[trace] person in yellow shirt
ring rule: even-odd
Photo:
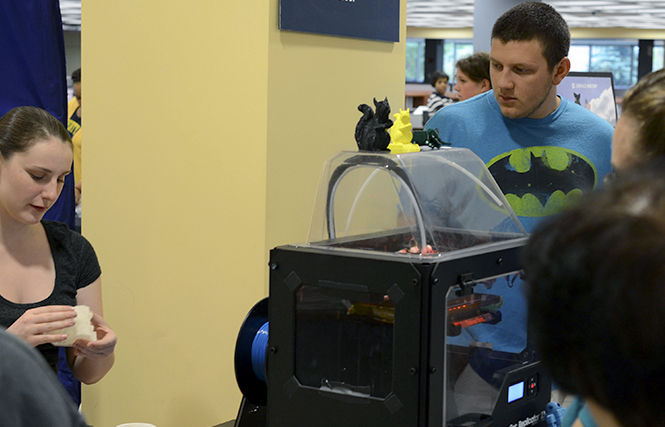
[[[74,95],[69,102],[68,107],[68,124],[67,129],[72,139],[73,144],[74,164],[75,192],[77,208],[80,204],[81,196],[81,143],[82,139],[81,130],[81,69],[79,68],[72,72],[71,76],[73,83]]]

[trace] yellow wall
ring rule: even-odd
[[[340,150],[357,150],[354,138],[355,125],[362,114],[357,110],[358,105],[365,103],[373,106],[373,97],[380,99],[388,97],[393,113],[404,107],[406,0],[402,0],[400,43],[392,43],[291,32],[277,30],[277,0],[271,0],[271,10],[268,103],[268,135],[267,248],[286,243],[299,243],[307,240],[316,193],[324,162]]]
[[[404,47],[406,0],[402,0],[401,43],[385,43],[278,31],[277,26],[277,0],[232,2],[214,0],[145,2],[115,0],[111,2],[83,2],[82,61],[86,136],[83,152],[83,232],[95,246],[103,269],[105,317],[119,335],[116,366],[100,383],[84,388],[84,412],[91,425],[107,427],[130,421],[148,421],[159,426],[211,426],[235,417],[240,398],[233,371],[233,353],[238,330],[249,308],[267,293],[266,264],[268,250],[277,244],[305,241],[322,163],[340,149],[355,149],[353,134],[360,103],[372,103],[370,98],[388,96],[394,109],[402,106],[404,89]]]

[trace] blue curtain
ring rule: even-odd
[[[64,43],[59,0],[0,0],[0,85],[0,116],[15,107],[28,105],[42,108],[50,112],[67,127],[67,91]],[[45,218],[66,223],[74,230],[75,224],[75,200],[73,171],[66,177],[63,190],[59,198],[46,214]],[[62,356],[57,375],[75,402],[80,403],[81,396],[80,384],[72,374]]]
[[[0,90],[0,116],[16,106],[29,105],[39,107],[49,111],[67,127],[67,94],[64,43],[59,0],[1,0],[0,5]],[[66,177],[63,190],[58,200],[46,214],[44,218],[63,222],[75,228],[75,198],[73,172]]]

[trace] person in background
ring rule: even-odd
[[[72,167],[74,179],[75,205],[75,211],[74,230],[81,233],[81,192],[82,188],[81,179],[81,143],[82,139],[81,126],[81,69],[79,68],[72,72],[71,77],[73,84],[74,95],[70,100],[68,104],[68,116],[67,130],[72,140],[74,158]],[[68,364],[65,349],[61,348],[59,354],[59,358],[57,366],[59,379],[70,395],[76,404],[81,405],[81,384],[71,371]]]
[[[453,89],[457,92],[458,100],[466,100],[491,89],[492,87],[489,71],[490,58],[488,53],[484,52],[477,52],[469,56],[458,60],[456,64],[456,83]]]
[[[42,220],[44,214],[59,196],[66,175],[70,173],[73,155],[70,137],[63,125],[49,113],[39,108],[26,106],[13,108],[0,118],[0,270],[4,273],[0,277],[0,325],[40,351],[53,370],[57,371],[58,348],[52,344],[66,339],[66,335],[49,333],[55,330],[73,325],[76,314],[72,305],[87,305],[94,312],[92,321],[98,340],[92,342],[79,340],[67,350],[67,358],[73,373],[81,381],[90,385],[98,381],[112,368],[117,337],[102,317],[101,271],[94,249],[84,237],[61,223]]]
[[[81,144],[82,140],[81,127],[82,120],[81,119],[81,69],[79,68],[72,72],[71,76],[73,84],[74,96],[70,101],[68,105],[68,122],[67,129],[73,142],[75,191],[78,221],[80,221],[80,206],[82,185],[81,182]]]
[[[430,83],[435,89],[429,97],[427,102],[428,114],[432,115],[445,106],[453,103],[453,99],[447,95],[448,90],[449,76],[444,72],[438,71],[433,73],[430,79]]]
[[[72,72],[71,76],[72,82],[73,96],[69,99],[68,104],[68,118],[72,115],[80,105],[81,91],[81,69],[79,68]]]
[[[49,367],[39,353],[24,342],[6,331],[0,330],[0,391],[0,425],[16,427],[35,427],[52,426],[87,427],[88,425],[53,374]]]
[[[425,125],[425,129],[438,129],[441,139],[457,147],[469,148],[483,160],[527,231],[531,230],[542,218],[557,212],[570,200],[597,187],[611,170],[610,158],[613,129],[609,123],[590,111],[557,95],[557,86],[570,71],[570,62],[567,56],[570,44],[570,33],[566,22],[556,10],[545,2],[524,2],[515,6],[502,15],[494,24],[491,36],[490,69],[491,89],[466,101],[453,104],[437,112]]]
[[[492,89],[464,101],[453,104],[437,112],[425,125],[425,130],[438,129],[441,139],[457,147],[469,148],[483,161],[527,232],[531,232],[543,218],[558,213],[569,203],[599,186],[605,176],[611,172],[610,156],[613,128],[607,121],[582,107],[559,97],[556,87],[570,71],[570,61],[567,57],[570,45],[570,31],[564,19],[552,6],[543,2],[524,2],[518,4],[499,17],[492,28],[489,71]],[[462,337],[471,341],[468,347],[472,356],[475,343],[490,343],[492,351],[520,354],[527,348],[527,320],[526,301],[523,293],[524,281],[519,278],[500,287],[494,285],[490,292],[503,298],[503,320],[495,325],[476,325],[466,328]],[[489,389],[494,379],[492,373],[500,370],[501,366],[492,366],[493,358],[478,361],[471,356],[455,385],[459,395],[479,389],[479,383]],[[477,401],[457,402],[460,413],[492,413],[491,405],[480,406]]]
[[[573,425],[579,406],[574,404],[567,410],[562,422],[563,426],[575,425],[612,427],[617,426],[665,426],[662,414],[665,393],[660,382],[665,376],[665,341],[662,334],[665,328],[665,164],[661,158],[656,161],[626,170],[602,189],[582,198],[580,203],[540,225],[532,234],[524,252],[528,302],[531,332],[543,363],[562,390],[581,396],[586,402],[594,419],[580,419]]]

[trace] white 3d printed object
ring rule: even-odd
[[[77,314],[74,325],[69,327],[56,330],[48,333],[53,335],[61,334],[65,334],[68,336],[65,340],[53,343],[56,346],[71,347],[77,339],[81,339],[89,341],[95,341],[98,339],[91,321],[93,314],[89,307],[84,305],[78,305],[73,307]]]

